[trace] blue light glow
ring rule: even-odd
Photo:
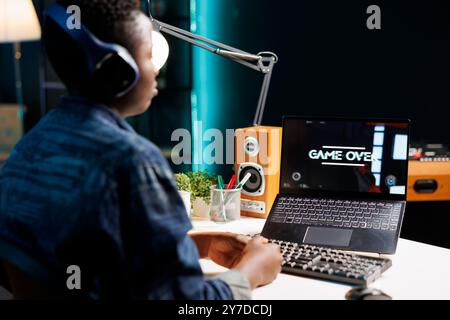
[[[205,170],[214,171],[214,167],[206,165],[203,162],[210,162],[202,155],[204,148],[202,133],[211,128],[218,128],[220,119],[221,110],[223,110],[221,103],[222,99],[221,80],[222,66],[219,61],[220,58],[207,51],[197,47],[193,47],[193,87],[191,96],[192,114],[193,150],[193,171]],[[204,37],[220,41],[223,13],[220,8],[221,1],[195,0],[191,0],[191,31]],[[202,126],[196,130],[193,129],[197,127],[200,121]]]

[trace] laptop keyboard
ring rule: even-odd
[[[402,204],[394,202],[364,201],[345,200],[310,198],[294,197],[280,197],[274,207],[270,222],[290,224],[299,224],[311,226],[339,227],[357,229],[370,229],[388,231],[396,231],[399,223],[401,212]]]

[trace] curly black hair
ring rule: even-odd
[[[136,29],[134,24],[140,11],[140,0],[58,0],[57,2],[65,7],[76,5],[81,9],[81,23],[87,28],[97,37],[103,41],[119,44],[132,52],[136,44]],[[44,34],[43,35],[46,52],[50,62],[63,83],[65,84],[69,92],[91,97],[95,97],[95,92],[91,92],[92,83],[89,85],[85,58],[82,51],[63,31],[59,29],[53,21],[47,19],[45,22]]]
[[[59,3],[66,7],[73,5],[80,7],[82,14],[81,19],[84,26],[85,26],[100,39],[107,42],[122,42],[132,35],[130,28],[124,28],[125,24],[134,22],[135,15],[139,10],[139,1],[135,0],[58,0]]]

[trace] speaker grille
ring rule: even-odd
[[[263,186],[263,172],[262,172],[258,169],[254,167],[249,166],[244,168],[243,168],[239,176],[239,181],[243,180],[245,176],[249,173],[251,174],[251,177],[247,183],[243,186],[243,190],[249,194],[256,194],[260,193]]]

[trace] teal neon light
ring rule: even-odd
[[[196,128],[196,123],[198,120],[198,101],[197,90],[196,85],[195,73],[194,71],[193,80],[193,88],[191,94],[191,117],[192,121],[191,130],[193,138],[192,145],[193,143],[192,150],[193,171],[199,171],[198,160],[199,152],[199,148],[198,144],[201,139],[198,135]],[[197,13],[196,6],[197,8],[196,0],[190,0],[190,18],[191,22],[190,27],[190,31],[195,33],[197,30]],[[195,52],[194,54],[193,65],[195,65]]]
[[[191,18],[190,31],[194,33],[197,31],[197,19],[196,15],[197,11],[197,7],[196,0],[191,0],[190,3],[190,14]]]
[[[220,87],[221,83],[221,75],[224,71],[224,64],[219,62],[221,58],[200,48],[193,47],[193,88],[191,96],[192,114],[193,152],[193,171],[206,170],[213,172],[215,171],[214,166],[206,165],[208,159],[203,156],[204,145],[208,143],[203,141],[203,133],[210,128],[221,128],[220,119],[221,115],[224,109],[222,103],[223,88]],[[221,10],[222,1],[216,0],[191,0],[191,32],[198,34],[211,39],[220,40],[221,33],[223,14]]]

